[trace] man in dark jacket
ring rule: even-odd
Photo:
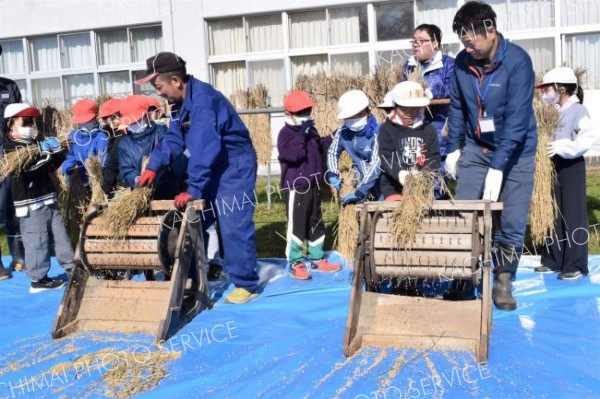
[[[0,182],[0,228],[6,228],[7,239],[10,252],[13,259],[11,268],[17,270],[24,270],[25,266],[23,261],[24,253],[23,245],[20,233],[19,224],[18,220],[15,216],[15,212],[10,193],[10,180],[6,179]],[[0,77],[0,117],[4,119],[4,111],[7,105],[15,103],[20,103],[22,99],[20,91],[16,83],[9,79]],[[5,124],[1,122],[0,127],[0,160],[4,154],[4,140],[6,132],[4,132]],[[10,269],[5,269],[0,260],[0,280],[11,278],[12,276]],[[2,48],[0,45],[0,57],[2,53]]]
[[[173,53],[161,52],[147,60],[147,76],[135,83],[151,82],[159,95],[174,103],[174,107],[168,133],[152,152],[148,166],[137,182],[141,186],[151,184],[159,170],[169,165],[181,154],[189,153],[187,191],[180,193],[174,201],[177,208],[184,208],[186,203],[194,199],[202,199],[206,202],[202,221],[204,231],[217,220],[223,238],[224,266],[235,288],[225,300],[229,303],[246,303],[257,295],[259,278],[256,269],[255,226],[253,220],[255,201],[254,191],[257,173],[257,158],[248,130],[228,99],[210,85],[187,74],[184,60]]]
[[[511,291],[523,246],[526,225],[533,185],[534,164],[537,141],[537,130],[533,107],[533,99],[535,76],[529,55],[521,48],[505,40],[496,28],[496,14],[490,6],[482,2],[470,1],[461,7],[454,18],[453,28],[466,48],[456,57],[454,74],[450,92],[449,131],[447,150],[446,169],[451,176],[457,178],[456,199],[480,199],[503,202],[504,206],[495,242],[493,298],[496,307],[503,310],[515,310],[517,305]]]

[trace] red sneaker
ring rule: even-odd
[[[301,280],[307,280],[312,278],[312,277],[306,268],[303,262],[297,262],[291,265],[290,265],[288,273],[290,277]]]
[[[318,261],[313,261],[311,262],[312,266],[312,269],[315,269],[322,272],[336,272],[342,269],[342,268],[341,264],[331,263],[324,258]]]

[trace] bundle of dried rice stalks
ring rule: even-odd
[[[252,141],[257,153],[258,164],[262,166],[267,166],[271,160],[272,142],[270,120],[270,114],[261,114],[241,115],[241,118],[250,132]],[[268,93],[267,89],[264,85],[260,84],[253,89],[244,91],[238,91],[232,95],[232,102],[237,108],[246,109],[256,109],[267,108],[268,104]]]
[[[152,187],[147,186],[133,189],[123,188],[117,191],[113,199],[109,201],[107,207],[97,219],[99,227],[108,230],[112,239],[121,239],[127,236],[128,230],[139,217],[149,210],[152,193]],[[142,174],[145,169],[148,162],[147,156],[142,163]]]
[[[358,239],[359,225],[356,211],[354,206],[345,206],[340,209],[337,227],[334,229],[336,232],[335,246],[340,254],[348,260],[352,260]],[[355,177],[350,158],[345,151],[340,157],[339,166],[343,184],[340,194],[342,196],[355,192]]]
[[[91,194],[90,203],[94,204],[104,202],[104,193],[102,189],[103,176],[102,171],[102,162],[100,156],[89,156],[85,163],[85,167],[88,177],[88,182],[91,190]]]
[[[441,185],[441,191],[449,192],[443,179],[436,172],[426,171],[421,171],[418,173],[411,173],[407,176],[405,184],[402,191],[403,200],[399,202],[391,217],[391,232],[397,246],[404,249],[408,247],[414,242],[417,232],[420,228],[423,220],[430,212],[434,201],[434,189],[436,184]]]
[[[558,213],[557,203],[553,193],[553,189],[556,179],[556,172],[552,161],[547,154],[547,146],[551,141],[556,128],[559,122],[559,117],[558,112],[553,106],[546,104],[538,95],[534,99],[534,110],[537,122],[538,134],[538,144],[536,153],[535,166],[534,185],[530,210],[531,235],[533,242],[537,245],[543,245],[546,236],[553,234],[555,228],[554,223]]]

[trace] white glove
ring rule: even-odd
[[[416,175],[420,174],[419,173],[419,171],[415,169],[409,171],[405,170],[402,170],[400,171],[398,176],[400,184],[403,186],[405,185],[406,179],[409,174]]]
[[[486,176],[485,181],[484,190],[482,200],[489,200],[494,202],[498,201],[502,184],[503,175],[502,171],[491,168],[490,167]]]
[[[451,178],[455,180],[456,180],[457,164],[458,161],[461,155],[461,150],[459,149],[447,155],[445,163],[445,167],[447,175]]]

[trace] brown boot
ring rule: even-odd
[[[492,293],[492,298],[495,305],[498,309],[502,310],[511,311],[517,309],[517,303],[515,299],[512,295],[512,274],[508,272],[503,272],[495,275]]]

